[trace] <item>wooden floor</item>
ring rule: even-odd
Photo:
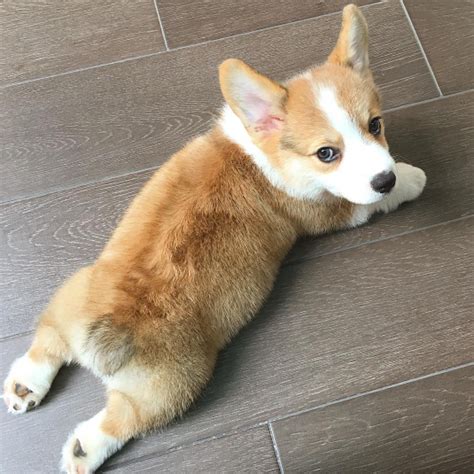
[[[473,299],[474,216],[474,93],[474,3],[470,0],[361,0],[371,31],[371,57],[376,80],[384,96],[389,139],[394,156],[424,168],[429,182],[422,198],[357,230],[301,242],[287,258],[270,299],[256,318],[222,354],[212,383],[191,412],[167,430],[130,443],[102,468],[116,473],[331,472],[474,472],[474,317]],[[117,1],[6,0],[0,4],[1,123],[0,226],[0,374],[3,379],[12,360],[28,347],[35,319],[58,284],[79,267],[94,260],[128,203],[150,174],[191,137],[208,128],[221,102],[216,75],[217,64],[226,57],[238,57],[280,80],[326,58],[337,34],[344,0],[314,1],[151,0]],[[62,370],[44,403],[36,410],[20,417],[0,413],[0,472],[5,473],[56,473],[62,444],[75,424],[95,414],[104,404],[103,388],[93,376],[75,366]]]

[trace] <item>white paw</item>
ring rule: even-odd
[[[421,169],[405,163],[397,163],[396,166],[397,183],[395,188],[398,192],[400,197],[400,202],[410,201],[419,197],[423,190],[426,184],[426,173]]]
[[[52,380],[51,373],[51,367],[35,363],[26,354],[19,359],[15,360],[4,383],[4,389],[3,398],[9,412],[15,414],[24,413],[40,404],[41,401],[48,391]]]
[[[123,443],[115,438],[107,435],[101,430],[100,426],[105,412],[101,411],[94,417],[78,425],[68,439],[63,447],[62,451],[61,470],[69,474],[92,474],[104,461],[121,447]]]
[[[88,454],[84,449],[83,444],[74,432],[63,447],[62,453],[61,470],[69,474],[90,474],[94,472],[93,467],[89,465],[90,463],[90,459],[88,459]]]

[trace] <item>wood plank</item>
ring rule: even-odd
[[[350,250],[305,261],[284,268],[269,300],[259,315],[221,355],[213,380],[200,401],[183,419],[164,431],[133,442],[111,460],[108,466],[150,455],[156,455],[210,436],[234,431],[276,417],[464,363],[472,356],[472,342],[474,335],[472,281],[474,217]],[[0,431],[9,435],[1,438],[3,467],[6,472],[14,472],[20,464],[25,472],[32,472],[40,465],[47,473],[57,465],[60,447],[68,433],[79,420],[91,416],[102,407],[102,387],[83,371],[63,370],[65,390],[53,389],[51,401],[26,416],[15,417],[0,410]],[[7,366],[26,345],[27,337],[0,342],[0,376],[5,377]],[[20,450],[26,435],[29,441],[27,450]]]
[[[196,43],[215,39],[268,27],[319,16],[339,11],[348,2],[344,0],[334,0],[328,2],[309,0],[301,0],[297,2],[284,2],[277,0],[258,1],[250,0],[242,0],[238,2],[230,0],[222,0],[218,2],[211,2],[204,0],[157,0],[157,5],[164,28],[169,47],[174,48]],[[359,5],[364,5],[378,1],[376,0],[359,0],[354,2]]]
[[[0,229],[0,298],[1,304],[0,333],[2,337],[30,330],[37,315],[46,304],[54,289],[68,276],[80,267],[93,261],[102,248],[129,202],[152,172],[144,172],[95,185],[90,185],[33,199],[0,206],[0,226],[4,233],[3,240]],[[286,262],[292,262],[359,245],[464,216],[472,212],[474,205],[474,192],[472,188],[473,162],[470,151],[474,148],[474,135],[471,121],[474,93],[464,95],[398,110],[386,115],[392,148],[396,155],[424,168],[428,176],[427,189],[420,199],[387,216],[378,217],[362,228],[301,241],[289,256]]]
[[[119,474],[140,473],[156,473],[160,472],[169,473],[191,474],[198,473],[207,474],[215,472],[232,474],[237,473],[279,473],[271,438],[267,426],[248,430],[237,434],[199,443],[187,448],[183,448],[162,456],[155,456],[111,468],[112,472]]]
[[[327,407],[275,422],[273,428],[285,473],[318,472],[447,472],[471,472],[474,465],[474,436],[472,412],[474,408],[474,367],[470,366],[437,376]]]
[[[0,60],[2,66],[0,85],[4,85],[65,72],[160,51],[165,49],[163,40],[153,0],[136,0],[132,2],[118,2],[110,0],[77,0],[73,2],[65,2],[54,0],[44,0],[40,2],[28,0],[8,0],[0,3],[0,41],[2,45]]]
[[[335,42],[340,20],[339,14],[264,31],[127,62],[6,88],[1,99],[3,116],[0,127],[2,178],[0,189],[0,201],[19,199],[72,187],[152,167],[157,167],[190,138],[208,128],[221,102],[216,72],[217,64],[227,57],[239,57],[276,78],[282,79],[324,59]],[[403,12],[398,2],[371,5],[365,10],[371,28],[372,60],[376,79],[385,98],[387,108],[437,96],[435,86]]]
[[[93,415],[97,408],[104,404],[105,400],[100,382],[86,370],[74,366],[62,369],[54,382],[51,390],[38,410],[28,413],[28,433],[29,444],[28,449],[11,450],[11,444],[6,441],[5,436],[0,436],[0,471],[5,472],[21,472],[26,474],[39,472],[39,465],[42,473],[57,472],[60,450],[68,434],[76,424]],[[278,472],[271,439],[267,427],[262,427],[204,442],[171,452],[163,456],[149,458],[130,464],[126,462],[114,468],[114,472],[212,472],[212,466],[219,465],[220,472]],[[31,338],[28,335],[0,342],[0,374],[4,378],[11,362],[17,357],[27,350]],[[22,435],[15,424],[23,420],[5,414],[3,403],[0,407],[0,426],[5,429],[3,433],[12,433],[18,441]],[[41,459],[41,453],[48,453],[47,459]],[[30,445],[36,446],[30,456]]]
[[[472,0],[457,0],[449,3],[444,0],[405,0],[405,4],[438,82],[443,93],[449,94],[474,88],[474,6]]]

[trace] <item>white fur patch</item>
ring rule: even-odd
[[[235,114],[227,104],[223,110],[219,123],[225,135],[234,143],[241,147],[244,152],[250,157],[272,185],[293,197],[301,199],[316,199],[323,189],[319,182],[317,181],[316,176],[308,174],[302,166],[297,158],[288,161],[285,168],[287,179],[283,178],[280,172],[273,166],[267,156],[258,146],[254,144],[248,132],[236,114]]]
[[[342,136],[344,143],[343,159],[336,170],[321,177],[321,181],[326,189],[334,195],[343,197],[354,203],[367,204],[381,200],[383,195],[374,191],[371,186],[371,181],[377,174],[394,170],[394,160],[385,148],[377,143],[365,139],[345,109],[340,104],[332,87],[319,87],[315,84],[314,89],[316,104],[324,113],[332,127]]]
[[[109,457],[123,446],[124,442],[108,435],[103,432],[100,427],[105,415],[105,409],[104,409],[88,420],[78,425],[69,437],[62,450],[62,455],[61,468],[64,472],[71,473],[75,473],[88,474],[93,472]],[[82,450],[86,454],[83,456],[74,456],[74,448],[78,439]]]
[[[354,209],[353,214],[349,223],[348,227],[357,227],[366,223],[374,211],[371,209],[371,205],[357,205]]]
[[[315,106],[322,110],[332,127],[342,136],[344,143],[343,159],[335,171],[325,174],[317,173],[303,164],[298,156],[286,158],[282,172],[273,166],[267,156],[252,140],[244,125],[233,111],[226,104],[220,119],[220,125],[225,135],[233,142],[241,147],[251,158],[267,178],[271,184],[295,198],[316,200],[326,190],[336,196],[343,197],[356,204],[368,204],[380,201],[385,196],[373,190],[371,182],[377,174],[394,170],[394,160],[386,149],[377,143],[364,138],[346,110],[340,105],[335,92],[330,86],[320,87],[314,83]]]
[[[382,212],[386,213],[391,212],[398,208],[401,203],[416,199],[422,192],[426,183],[426,176],[423,170],[405,163],[396,163],[395,172],[397,179],[394,189],[379,202],[368,205],[356,205],[349,226],[354,227],[364,224],[369,219],[371,215],[377,212]]]
[[[38,363],[33,361],[27,353],[21,357],[15,360],[4,383],[4,392],[3,397],[10,413],[17,414],[26,412],[28,408],[36,407],[41,401],[49,390],[51,384],[59,369],[59,366],[55,366],[47,363]],[[17,383],[27,388],[31,392],[20,398],[15,392],[15,387]]]
[[[372,205],[373,211],[387,213],[396,209],[401,203],[414,200],[422,193],[426,183],[426,176],[423,170],[406,163],[396,163],[395,172],[397,179],[394,189],[381,201]]]

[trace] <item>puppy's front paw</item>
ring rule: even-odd
[[[50,384],[49,373],[44,380],[41,368],[37,366],[31,361],[27,355],[23,356],[14,362],[4,383],[4,389],[3,398],[9,412],[15,414],[21,414],[39,405],[41,401],[49,389]]]
[[[419,197],[423,190],[426,184],[426,173],[421,169],[405,163],[397,163],[396,167],[397,183],[398,192],[400,196],[400,202],[410,201]]]

